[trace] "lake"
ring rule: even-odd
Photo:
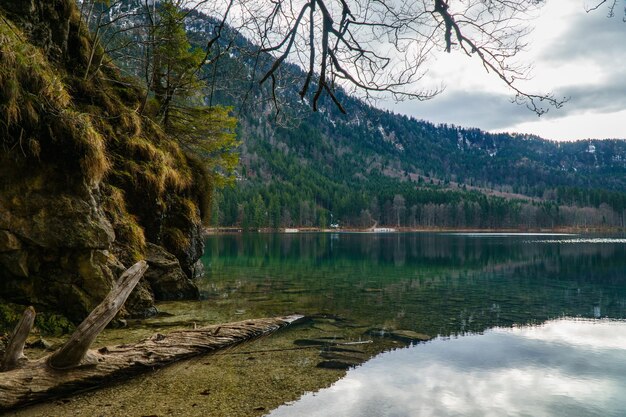
[[[626,313],[626,238],[622,236],[592,236],[539,234],[367,233],[297,233],[287,234],[212,235],[207,240],[205,258],[206,278],[200,283],[203,301],[160,303],[159,310],[172,314],[131,324],[131,329],[109,331],[100,339],[101,344],[189,325],[241,320],[247,318],[298,313],[308,315],[308,320],[275,334],[222,353],[177,364],[123,384],[79,396],[68,401],[31,407],[15,415],[121,415],[145,415],[400,416],[618,416],[626,407]]]
[[[207,242],[206,264],[210,283],[204,294],[213,299],[235,298],[231,304],[240,311],[259,310],[271,315],[298,312],[305,314],[327,313],[351,319],[373,327],[414,330],[431,335],[450,335],[481,331],[491,327],[538,323],[560,316],[626,318],[626,239],[586,238],[563,235],[450,234],[402,233],[377,234],[357,233],[312,234],[212,236]]]

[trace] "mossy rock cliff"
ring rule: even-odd
[[[145,315],[154,312],[154,296],[179,298],[180,294],[197,295],[192,282],[194,265],[202,254],[199,202],[209,186],[195,163],[191,162],[174,139],[165,135],[155,123],[139,114],[145,93],[132,80],[123,78],[113,65],[102,65],[95,73],[85,74],[91,52],[90,37],[72,0],[15,0],[0,2],[0,301],[35,305],[40,310],[60,313],[75,321],[81,320],[106,294],[121,271],[137,259],[146,257],[148,242],[176,256],[179,262],[168,263],[178,271],[168,271],[167,289],[151,287],[149,282],[143,282],[132,296],[124,314]],[[99,60],[103,52],[95,50],[95,59]],[[171,277],[180,277],[179,289]],[[161,280],[153,278],[151,282],[156,286]]]

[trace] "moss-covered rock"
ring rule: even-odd
[[[73,0],[8,0],[0,3],[0,201],[0,296],[8,301],[35,305],[38,311],[57,312],[77,322],[101,301],[125,267],[146,256],[146,242],[154,242],[175,255],[179,264],[178,273],[169,275],[166,280],[178,297],[197,297],[197,290],[190,280],[192,266],[203,253],[197,197],[203,194],[187,158],[174,139],[167,136],[150,120],[137,113],[145,93],[130,80],[123,79],[116,68],[106,63],[84,77],[92,46],[89,35]],[[155,312],[153,294],[163,292],[144,282],[132,294],[124,312],[133,315],[149,315]],[[97,48],[94,52],[99,63],[102,51]]]

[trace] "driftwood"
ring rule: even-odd
[[[108,296],[76,330],[65,345],[49,356],[33,361],[28,361],[11,370],[0,373],[0,412],[40,401],[56,398],[85,390],[98,388],[104,384],[129,378],[133,376],[176,361],[231,346],[267,334],[298,320],[303,316],[291,316],[248,320],[239,322],[171,332],[167,335],[157,334],[148,339],[132,344],[89,350],[91,343],[122,306],[125,299],[146,270],[145,262],[141,261],[126,271]]]
[[[33,326],[36,314],[34,308],[31,306],[25,310],[21,319],[16,326],[12,334],[4,355],[4,357],[0,371],[8,371],[13,369],[17,366],[19,361],[26,359],[23,353],[23,349],[27,338]]]
[[[31,361],[22,367],[0,374],[0,412],[39,401],[55,398],[81,391],[97,388],[104,384],[129,378],[133,376],[173,362],[231,346],[253,338],[267,334],[298,320],[300,315],[280,318],[257,319],[190,330],[172,332],[167,335],[158,334],[136,344],[102,348],[97,351],[89,351],[95,360],[94,364],[82,365],[72,369],[58,370],[47,365],[47,358]]]
[[[58,369],[65,369],[79,365],[85,358],[89,348],[96,338],[115,316],[122,307],[128,297],[147,269],[148,267],[146,261],[140,261],[123,273],[114,287],[105,298],[89,315],[78,327],[64,345],[49,358],[48,363],[51,367]]]

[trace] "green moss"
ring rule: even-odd
[[[39,330],[42,335],[50,335],[59,336],[65,334],[71,333],[75,328],[74,324],[65,317],[61,315],[53,313],[43,312],[45,313],[38,313],[35,320],[35,328]]]
[[[0,334],[9,334],[13,329],[19,320],[24,308],[15,304],[5,303],[0,302]]]
[[[42,335],[60,335],[68,333],[74,330],[75,326],[65,317],[56,313],[44,312],[38,312],[35,319],[34,328],[39,331]],[[10,303],[0,303],[0,334],[10,334],[19,321],[26,307],[22,305]]]

